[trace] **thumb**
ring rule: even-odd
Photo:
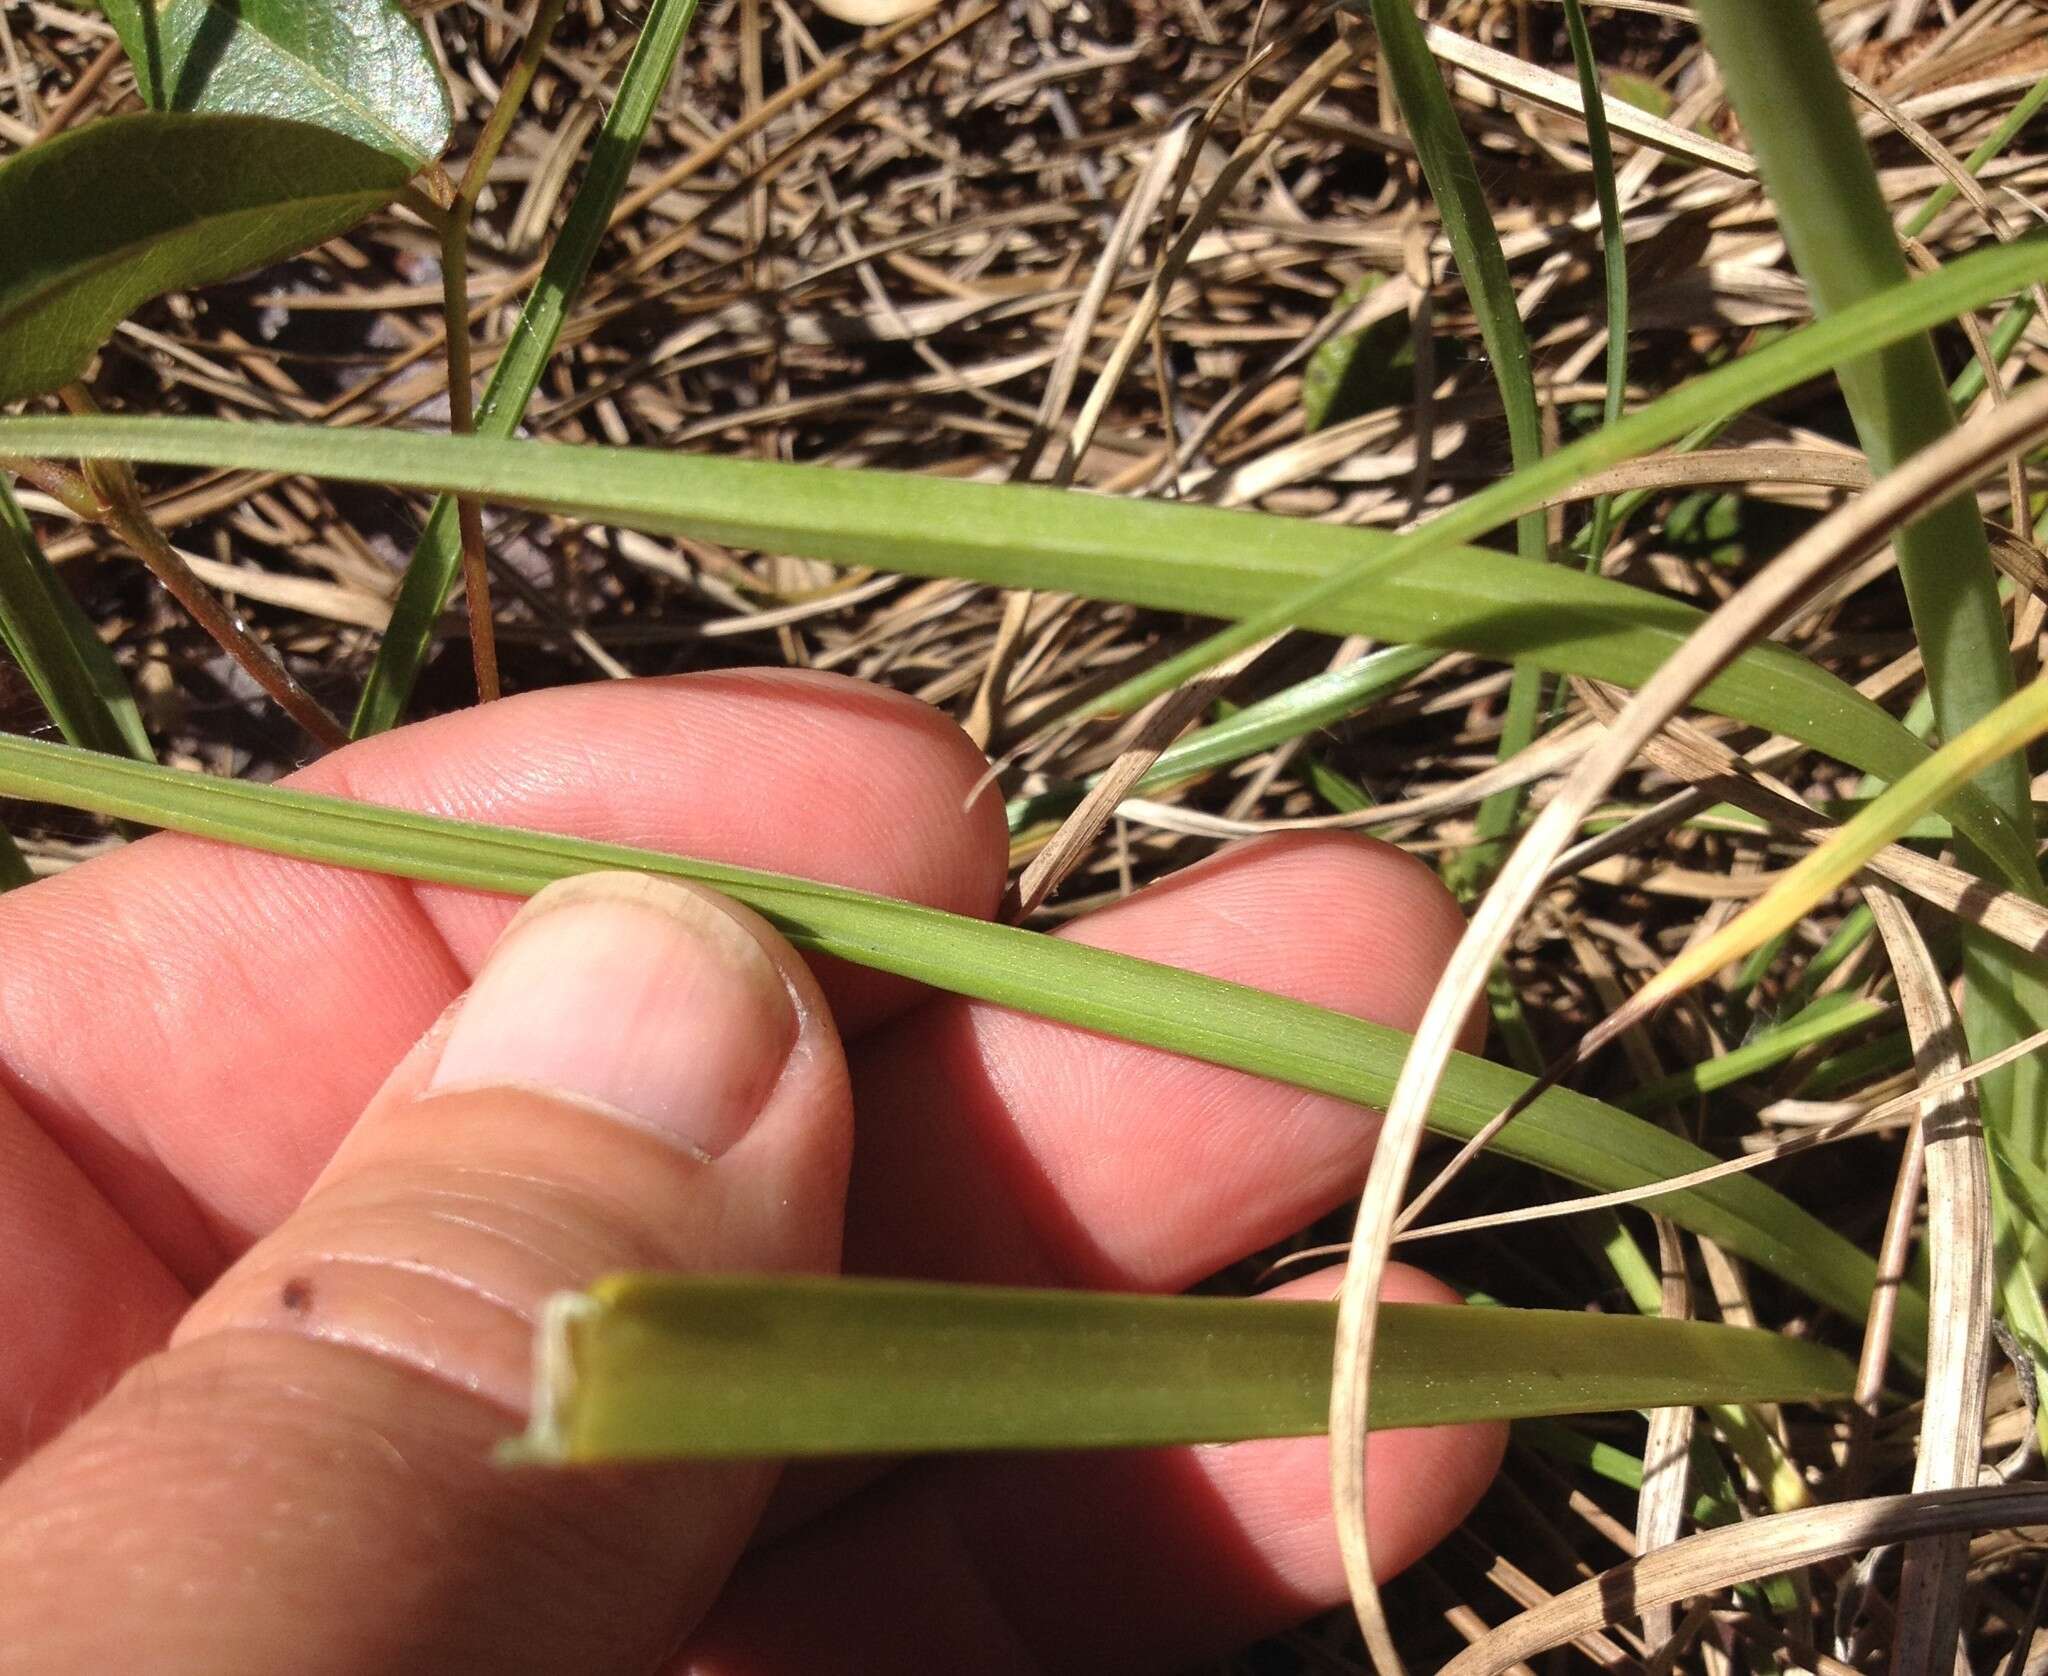
[[[560,1473],[497,1468],[490,1451],[525,1418],[532,1330],[543,1298],[614,1268],[825,1269],[837,1266],[850,1121],[849,1087],[836,1034],[808,969],[763,921],[708,891],[610,873],[550,886],[514,919],[468,993],[389,1080],[298,1210],[199,1299],[164,1352],[141,1364],[96,1408],[0,1488],[0,1667],[101,1672],[143,1657],[158,1672],[643,1671],[702,1614],[746,1539],[774,1476],[762,1467],[701,1465]]]

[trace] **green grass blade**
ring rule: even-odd
[[[1812,0],[1701,0],[1696,15],[1760,165],[1791,254],[1823,318],[1892,291],[1907,273],[1898,237]],[[1896,532],[1892,541],[1941,737],[1954,741],[2010,697],[2015,682],[1995,569],[1974,497],[1960,494]],[[1838,379],[1872,469],[1880,475],[1954,430],[1955,417],[1932,341],[1921,332],[1841,364]],[[1972,1057],[1989,1057],[2048,1022],[2048,966],[1974,935],[1965,936],[1965,1030]],[[1993,1072],[1978,1089],[1985,1122],[2037,1162],[2048,1157],[2048,1073],[2034,1060]],[[2033,849],[2035,832],[2026,761],[2018,752],[1986,762],[1975,782]],[[2042,889],[2037,867],[2011,883],[2033,895]]]
[[[5,478],[0,474],[0,642],[25,674],[43,705],[68,740],[83,747],[152,761],[155,757],[128,684],[110,652],[42,552],[29,523]]]
[[[1589,154],[1601,224],[1607,325],[1603,422],[1610,427],[1622,417],[1627,387],[1629,296],[1626,244],[1622,224],[1611,142],[1597,65],[1581,0],[1563,0],[1566,26],[1584,104]],[[1605,494],[1594,501],[1587,544],[1587,567],[1597,572],[1606,554],[1614,497]]]
[[[1504,253],[1463,132],[1410,0],[1371,0],[1371,12],[1381,45],[1382,57],[1474,313],[1505,412],[1513,464],[1518,471],[1534,463],[1542,453],[1541,421],[1531,366],[1530,350]],[[1516,519],[1518,552],[1526,560],[1545,557],[1543,516],[1535,510]]]
[[[1781,1024],[1762,1031],[1729,1052],[1641,1086],[1620,1102],[1625,1110],[1645,1112],[1700,1097],[1777,1066],[1805,1050],[1858,1029],[1893,1012],[1885,1001],[1840,992],[1820,997]]]
[[[510,437],[516,432],[607,230],[693,16],[697,0],[653,0],[561,229],[493,372],[475,415],[475,431],[485,437]],[[434,627],[460,571],[461,545],[454,498],[444,495],[435,505],[410,558],[386,630],[351,724],[357,738],[392,727],[400,719],[432,641]]]
[[[1458,543],[1480,536],[1589,474],[1675,441],[1698,426],[1719,421],[1820,371],[1916,337],[1960,310],[1934,314],[1927,305],[1965,288],[1960,276],[1979,277],[1978,262],[2012,256],[2016,287],[2033,282],[2032,269],[2042,262],[2039,236],[1960,258],[1938,273],[1900,284],[1697,378],[1616,423],[1547,456],[1541,463],[1467,498],[1396,542],[1386,556],[1361,559],[1298,594],[1278,601],[1105,694],[1097,703],[1105,711],[1127,710],[1198,675],[1222,659],[1286,627],[1312,618],[1331,598],[1359,584],[1378,564],[1438,562]]]
[[[1812,0],[1700,0],[1696,14],[1757,158],[1791,254],[1823,317],[1906,284],[1907,269],[1892,221]],[[1964,494],[1899,531],[1893,541],[1943,736],[1954,738],[2011,694],[2013,679],[1995,572],[1974,500]],[[1836,372],[1873,471],[1881,475],[1954,429],[1954,416],[1932,343],[1923,331],[1844,362]],[[2029,838],[2033,822],[2024,763],[2017,758],[1989,765],[1983,785]]]
[[[1163,754],[1133,789],[1140,792],[1167,786],[1295,739],[1353,714],[1437,661],[1441,654],[1431,647],[1397,646],[1374,652],[1236,711],[1225,719],[1185,735]],[[1036,821],[1059,818],[1073,808],[1100,776],[1091,776],[1086,782],[1012,800],[1008,820],[1013,833]]]
[[[1143,1447],[1308,1435],[1326,1430],[1336,1312],[1334,1303],[1139,1296],[847,1279],[616,1275],[554,1300],[543,1323],[533,1424],[510,1458],[558,1463],[671,1457],[746,1458],[953,1451]],[[1387,1305],[1374,1377],[1375,1429],[1645,1408],[1703,1401],[1822,1401],[1847,1395],[1853,1371],[1834,1351],[1756,1329],[1554,1311]]]
[[[2032,86],[1994,130],[1964,161],[1965,171],[1974,176],[2000,155],[2048,101],[2048,75]],[[1901,229],[1904,236],[1916,238],[1924,234],[1933,221],[1959,194],[1953,181],[1943,180]]]
[[[987,1001],[1369,1105],[1385,1104],[1410,1042],[1400,1031],[1292,1000],[1067,941],[809,881],[613,845],[435,818],[296,791],[144,766],[44,742],[0,736],[0,794],[84,809],[335,865],[515,895],[584,871],[621,868],[692,879],[717,888],[766,916],[797,945]],[[1856,1319],[1866,1307],[1875,1267],[1869,1255],[1747,1174],[1649,1201],[1661,1213],[1773,1272]],[[1551,1089],[1497,1139],[1495,1150],[1602,1191],[1652,1183],[1711,1164],[1710,1156],[1671,1133],[1576,1093]],[[1431,1117],[1432,1128],[1455,1139],[1469,1138],[1529,1086],[1529,1076],[1457,1054]],[[1907,1343],[1924,1319],[1924,1300],[1902,1295],[1898,1311]]]
[[[1528,344],[1508,268],[1469,148],[1437,66],[1409,0],[1372,0],[1371,10],[1382,48],[1382,61],[1407,124],[1473,310],[1506,416],[1512,467],[1519,472],[1535,464],[1542,454],[1542,431]],[[1502,841],[1516,826],[1526,793],[1524,787],[1509,787],[1487,796],[1476,814],[1476,844],[1459,860],[1457,886],[1465,894],[1498,864]],[[1516,664],[1498,746],[1503,762],[1525,750],[1539,731],[1545,673],[1538,664]],[[1515,519],[1517,553],[1528,562],[1547,558],[1543,511],[1531,508]]]
[[[180,419],[0,418],[0,455],[62,455],[309,473],[353,481],[457,492],[595,521],[916,574],[962,577],[1006,587],[1045,588],[1218,617],[1249,618],[1280,601],[1287,613],[1313,583],[1305,624],[1333,632],[1472,652],[1634,686],[1646,680],[1704,620],[1697,610],[1601,577],[1475,547],[1418,554],[1412,538],[1196,506],[898,474],[518,441]],[[1774,645],[1755,647],[1701,691],[1702,707],[1800,739],[1885,780],[1894,780],[1926,757],[1926,749],[1883,710],[1797,654]],[[2010,875],[2027,876],[2033,855],[1982,795],[1965,790],[1946,813]],[[1573,450],[1562,450],[1535,469],[1546,476]],[[2006,246],[1966,261],[2010,258]],[[2048,266],[2048,245],[2030,253]]]

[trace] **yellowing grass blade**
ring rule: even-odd
[[[1780,881],[1716,933],[1685,951],[1639,990],[1628,1007],[1603,1024],[1598,1034],[1602,1040],[1711,975],[1800,921],[1808,911],[1848,881],[1883,847],[1991,763],[2021,749],[2048,730],[2048,677],[2028,685],[1913,770],[1786,873]]]

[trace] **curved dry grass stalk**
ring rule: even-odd
[[[2042,380],[1908,461],[1869,491],[1816,526],[1727,602],[1651,679],[1543,809],[1474,915],[1424,1013],[1391,1099],[1358,1210],[1341,1294],[1331,1409],[1333,1495],[1343,1562],[1366,1646],[1382,1673],[1403,1670],[1377,1591],[1365,1518],[1367,1478],[1364,1446],[1378,1298],[1407,1182],[1448,1057],[1510,935],[1573,833],[1645,744],[1710,678],[1836,572],[1861,558],[1897,527],[1951,497],[2048,429],[2048,380]],[[1626,1009],[1590,1035],[1607,1041],[1651,1009]],[[1459,1155],[1469,1157],[1514,1116],[1511,1107]]]
[[[1103,250],[1063,332],[1034,421],[1010,468],[1011,481],[1031,480],[1066,408],[1109,293],[1179,172],[1199,119],[1190,111],[1170,124],[1161,136],[1108,235]],[[985,750],[998,732],[1006,687],[1033,597],[1029,590],[1011,591],[973,702],[962,726]],[[1051,480],[1065,487],[1089,439],[1078,430],[1055,459]],[[1100,818],[1082,821],[1079,809],[1062,830],[1073,829],[1069,844],[1086,844],[1100,828]],[[1034,889],[1027,879],[1019,892],[1032,906],[1055,888],[1065,866]],[[1151,765],[1147,760],[1131,774],[1132,784]],[[1118,367],[1104,371],[1104,380],[1124,370]]]
[[[1974,1088],[1959,1084],[1921,1107],[1930,1281],[1925,1391],[1913,1490],[1921,1493],[1974,1485],[1982,1455],[1992,1295],[1992,1230],[1988,1168]],[[1879,886],[1864,893],[1893,964],[1918,1071],[1930,1080],[1953,1076],[1965,1060],[1962,1027],[1939,968],[1899,898]],[[1893,1660],[1895,1670],[1945,1670],[1955,1662],[1968,1548],[1960,1532],[1911,1541],[1905,1550]]]
[[[1438,1676],[1495,1676],[1591,1630],[1637,1616],[1646,1608],[1843,1556],[1886,1543],[2040,1523],[2048,1517],[2048,1486],[1997,1485],[1864,1499],[1764,1517],[1697,1535],[1652,1555],[1613,1568],[1512,1619],[1445,1665]]]

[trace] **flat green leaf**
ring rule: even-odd
[[[848,1279],[644,1275],[606,1276],[587,1292],[558,1295],[543,1322],[532,1430],[508,1452],[517,1460],[561,1462],[676,1457],[745,1458],[1006,1449],[1145,1447],[1313,1434],[1327,1429],[1335,1303],[1143,1296]],[[1375,1429],[1653,1408],[1676,1403],[1814,1401],[1846,1396],[1854,1373],[1844,1358],[1816,1345],[1749,1328],[1571,1312],[1388,1304],[1373,1379]]]
[[[0,168],[0,403],[46,392],[78,377],[124,316],[150,297],[228,278],[263,266],[342,232],[396,197],[411,172],[402,161],[322,128],[254,116],[172,116],[140,114],[96,122],[27,149]]]
[[[1369,1105],[1385,1105],[1410,1043],[1405,1032],[1300,1002],[1061,939],[810,881],[615,845],[430,817],[294,790],[151,767],[48,743],[0,736],[0,794],[91,810],[315,861],[513,895],[530,895],[554,880],[594,870],[626,869],[697,880],[761,912],[797,945],[973,997]],[[1746,1173],[1659,1197],[1646,1204],[1859,1320],[1866,1309],[1876,1269],[1869,1255]],[[1494,1150],[1602,1191],[1652,1184],[1714,1163],[1709,1154],[1661,1128],[1574,1092],[1552,1088],[1494,1141]],[[1432,1130],[1464,1141],[1528,1088],[1531,1078],[1481,1059],[1455,1054],[1430,1118]],[[1925,1299],[1902,1289],[1897,1312],[1902,1343],[1921,1342]]]
[[[134,67],[139,92],[152,110],[260,115],[318,125],[401,159],[412,173],[440,155],[450,138],[451,112],[445,84],[422,31],[398,0],[99,0]]]
[[[1695,609],[1606,578],[1475,547],[1428,552],[1416,563],[1409,536],[1177,503],[1129,500],[1047,488],[626,449],[186,419],[0,418],[0,454],[100,458],[288,472],[454,493],[611,524],[920,575],[960,577],[1005,587],[1055,589],[1162,609],[1241,619],[1320,590],[1301,619],[1307,627],[1530,663],[1630,686],[1640,685],[1705,619]],[[1702,707],[1786,734],[1890,781],[1899,778],[1928,753],[1893,717],[1814,664],[1775,644],[1750,649],[1698,695]],[[2003,866],[2024,871],[2032,862],[1989,801],[1966,787],[1945,812]]]
[[[653,0],[644,23],[559,234],[498,361],[474,417],[478,435],[510,438],[517,430],[561,332],[573,297],[581,290],[631,172],[693,16],[698,0]],[[455,500],[444,495],[430,513],[409,560],[391,616],[352,723],[352,734],[359,738],[391,727],[399,721],[460,568],[461,550]]]
[[[1402,685],[1438,659],[1439,653],[1428,647],[1396,646],[1371,653],[1339,668],[1306,679],[1283,692],[1250,704],[1213,724],[1189,732],[1167,749],[1131,789],[1141,793],[1170,785],[1303,736],[1358,712],[1382,695]],[[1063,817],[1101,777],[1097,774],[1080,783],[1051,787],[1041,793],[1013,800],[1007,810],[1012,835],[1033,822]]]

